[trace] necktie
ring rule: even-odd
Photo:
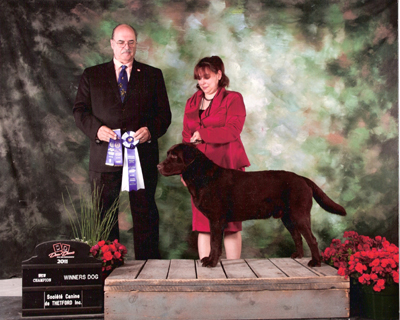
[[[118,85],[121,97],[122,102],[123,102],[126,96],[127,89],[128,83],[128,79],[126,70],[127,66],[123,65],[122,64],[122,69],[120,72],[118,79]]]

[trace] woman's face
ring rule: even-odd
[[[218,89],[218,83],[221,78],[222,74],[220,70],[216,73],[212,72],[209,68],[203,70],[199,69],[198,78],[198,84],[205,95],[211,95],[215,93]]]

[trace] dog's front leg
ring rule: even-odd
[[[204,257],[201,261],[203,267],[215,267],[217,264],[222,253],[222,248],[223,228],[223,224],[220,222],[211,222],[210,220],[210,231],[211,229],[210,245],[211,249],[210,254],[208,257]]]

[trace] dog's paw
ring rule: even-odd
[[[210,257],[203,257],[205,258],[201,259],[202,265],[204,267],[215,267],[217,265],[218,261],[218,259],[213,259]]]
[[[295,252],[291,255],[292,260],[293,259],[299,259],[303,258],[303,253]]]
[[[313,259],[309,261],[308,264],[309,267],[321,267],[321,262],[314,259]]]

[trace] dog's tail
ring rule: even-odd
[[[313,193],[313,196],[317,203],[325,210],[331,213],[337,214],[342,216],[346,216],[346,212],[344,208],[340,205],[336,203],[325,194],[322,189],[317,186],[314,182],[309,179],[304,177],[305,180],[308,186],[312,189]]]

